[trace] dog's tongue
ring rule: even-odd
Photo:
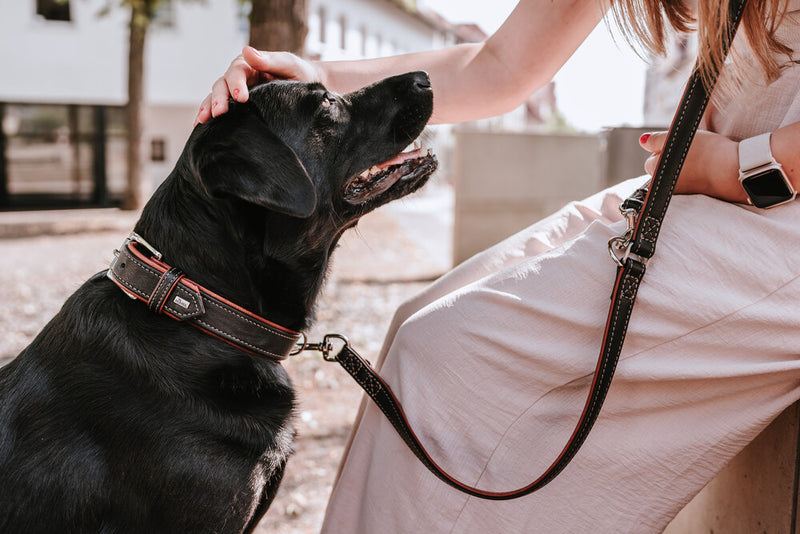
[[[417,149],[407,152],[403,152],[399,154],[393,158],[381,164],[377,165],[377,168],[384,169],[390,166],[395,165],[401,164],[407,160],[416,158],[421,157],[421,153],[423,149]]]

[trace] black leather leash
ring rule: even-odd
[[[619,358],[638,289],[645,272],[647,260],[653,256],[659,231],[681,169],[697,128],[708,102],[710,90],[716,81],[716,73],[708,89],[704,86],[699,71],[695,69],[687,85],[680,105],[673,120],[661,159],[649,187],[638,191],[621,205],[620,209],[628,222],[627,232],[609,241],[609,250],[618,267],[601,352],[595,370],[590,393],[587,399],[581,416],[568,442],[556,459],[544,473],[525,487],[510,491],[499,492],[482,490],[458,481],[438,467],[412,430],[398,401],[389,387],[367,361],[352,348],[345,337],[338,334],[326,335],[322,343],[304,345],[303,350],[321,350],[326,361],[338,361],[374,401],[411,450],[432,473],[449,485],[472,496],[492,500],[507,500],[527,495],[541,488],[556,477],[573,458],[585,440],[598,415],[607,393]],[[731,27],[723,48],[726,55],[743,12],[746,0],[732,0],[730,5]],[[344,344],[334,356],[333,339]]]

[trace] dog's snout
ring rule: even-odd
[[[412,73],[413,83],[415,88],[421,90],[431,90],[431,83],[430,78],[427,72],[419,71]]]

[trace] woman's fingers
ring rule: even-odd
[[[259,51],[250,46],[243,48],[242,55],[243,61],[254,71],[266,75],[266,79],[286,79],[313,82],[321,81],[319,71],[312,63],[308,62],[289,52],[281,52]]]
[[[661,155],[662,153],[658,152],[650,155],[646,160],[644,165],[645,171],[647,174],[652,176],[656,169]]]
[[[210,107],[211,115],[215,117],[228,111],[228,101],[231,95],[226,79],[224,77],[218,79],[212,86]]]
[[[640,145],[646,150],[650,152],[661,152],[666,141],[668,132],[653,132],[642,134],[639,139]]]
[[[211,93],[203,101],[195,120],[195,124],[206,122],[209,118],[218,116],[228,111],[230,97],[239,102],[246,102],[249,98],[249,87],[264,81],[271,81],[277,79],[288,79],[304,81],[320,81],[320,73],[317,67],[293,54],[286,52],[261,52],[249,46],[243,49],[242,54],[233,60],[222,77],[216,80],[212,87]]]
[[[667,132],[653,132],[642,134],[639,139],[639,142],[642,148],[652,153],[647,159],[644,166],[647,174],[652,175],[655,171],[666,141],[667,136]]]
[[[194,121],[193,127],[200,123],[205,123],[211,116],[211,105],[212,95],[208,94],[201,103],[198,113]]]
[[[242,55],[234,59],[229,67],[223,76],[226,85],[224,88],[233,99],[240,102],[247,102],[249,95],[248,87],[259,82],[259,72],[248,64],[245,60]]]

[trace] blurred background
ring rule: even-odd
[[[376,57],[483,40],[498,28],[517,3],[511,0],[99,0],[0,0],[0,294],[0,365],[10,360],[25,346],[83,280],[107,266],[111,254],[132,227],[143,202],[171,170],[182,149],[201,101],[243,46],[292,51],[312,59],[332,60]],[[396,305],[459,262],[576,199],[583,198],[614,183],[642,174],[646,153],[637,146],[640,133],[667,127],[694,58],[694,43],[676,35],[666,58],[640,58],[603,22],[551,82],[509,114],[473,123],[430,127],[424,137],[439,157],[440,168],[432,182],[417,194],[370,214],[343,241],[319,306],[318,321],[310,338],[333,330],[347,335],[367,358],[376,355]],[[300,391],[297,451],[276,501],[261,526],[262,532],[317,532],[336,468],[359,404],[360,392],[339,369],[329,367],[315,355],[300,355],[286,364]]]

